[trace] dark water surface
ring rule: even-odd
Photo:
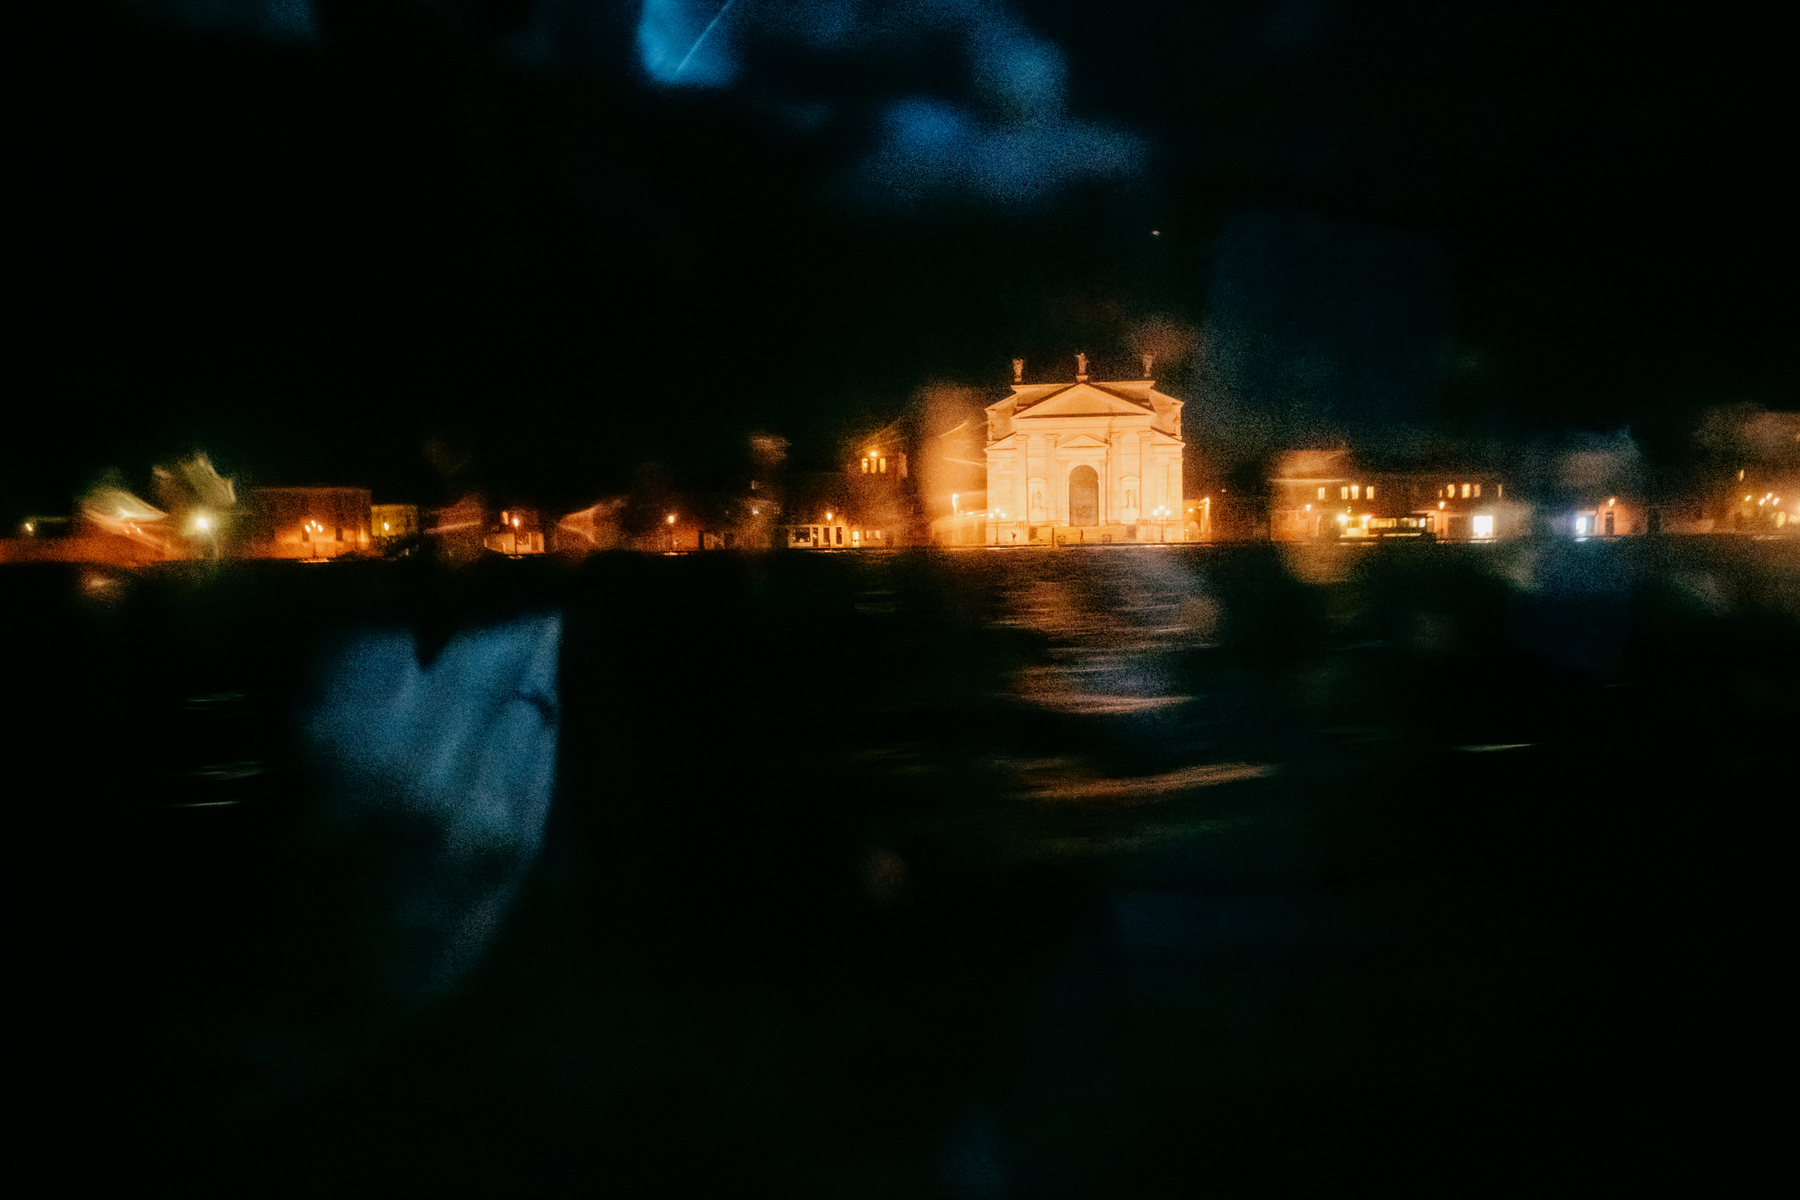
[[[1350,1186],[1462,1192],[1614,1189],[1687,1167],[1726,1173],[1762,1142],[1787,887],[1776,816],[1791,803],[1800,706],[1800,545],[1641,540],[1283,552],[1266,546],[804,556],[601,557],[580,565],[499,561],[456,572],[407,564],[254,564],[112,576],[83,569],[6,569],[18,789],[11,789],[28,1084],[66,1169],[237,1190],[991,1197],[1277,1193]]]

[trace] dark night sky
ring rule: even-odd
[[[363,482],[385,500],[437,501],[459,486],[571,506],[621,485],[650,460],[699,485],[742,468],[745,434],[761,428],[793,438],[797,461],[826,462],[844,433],[897,416],[929,380],[1002,387],[1014,354],[1054,377],[1084,348],[1102,373],[1133,372],[1132,339],[1160,319],[1164,386],[1221,425],[1278,438],[1383,436],[1428,428],[1472,445],[1629,428],[1649,455],[1676,455],[1705,407],[1736,401],[1799,408],[1790,200],[1776,178],[1791,157],[1791,79],[1773,17],[1713,4],[1655,20],[1611,5],[1249,3],[738,0],[690,57],[717,0],[508,0],[494,3],[142,0],[51,20],[13,39],[17,291],[4,510],[53,513],[109,466],[140,486],[153,463],[200,448],[242,483]],[[421,449],[432,438],[468,464],[446,481]]]

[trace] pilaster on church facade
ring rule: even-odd
[[[1012,384],[1012,395],[988,407],[986,543],[990,544],[1179,540],[1182,535],[1182,402],[1156,390],[1154,381],[1091,382],[1081,373],[1073,383]]]

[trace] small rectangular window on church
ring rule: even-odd
[[[1340,499],[1349,499],[1349,489],[1346,485],[1340,488]]]
[[[1373,485],[1369,485],[1366,490],[1366,498],[1371,500],[1375,498],[1375,489]]]
[[[1465,482],[1461,487],[1461,498],[1470,498],[1471,485]]]
[[[1481,484],[1475,483],[1473,490],[1473,495],[1478,498],[1481,496]]]
[[[1317,491],[1317,499],[1322,501],[1322,500],[1326,499],[1326,487],[1319,487]]]
[[[887,473],[887,461],[885,457],[882,457],[879,461],[879,473]]]
[[[1352,499],[1360,499],[1360,485],[1352,485],[1350,489]]]

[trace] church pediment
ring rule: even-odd
[[[1089,384],[1076,384],[1037,401],[1028,407],[1022,405],[1015,410],[1014,419],[1020,421],[1048,418],[1108,416],[1148,416],[1154,414],[1149,405]]]
[[[1098,450],[1103,451],[1108,449],[1108,443],[1102,440],[1086,434],[1082,434],[1057,442],[1058,452],[1074,450]]]

